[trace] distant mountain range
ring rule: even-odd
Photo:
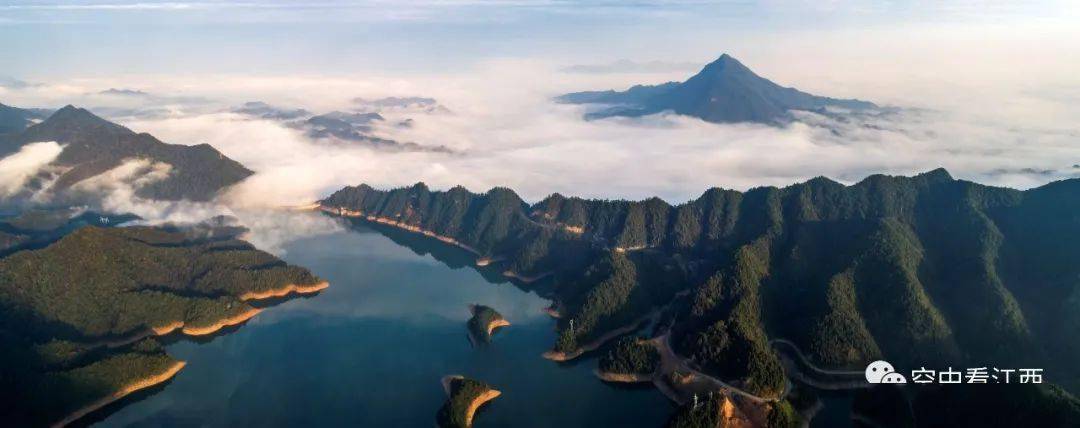
[[[19,132],[25,129],[38,121],[42,120],[52,112],[44,109],[24,109],[0,104],[0,135],[5,134]]]
[[[359,99],[353,100],[361,107],[359,111],[332,111],[327,113],[317,114],[302,108],[282,108],[258,101],[248,102],[234,109],[233,112],[259,118],[278,121],[291,128],[303,130],[306,136],[317,141],[335,143],[355,143],[382,150],[395,151],[416,151],[451,152],[444,146],[426,146],[410,142],[402,142],[380,137],[374,135],[374,124],[387,120],[379,111],[386,109],[416,111],[427,113],[441,112],[445,109],[430,98],[412,97],[401,98],[391,97],[371,100]],[[406,119],[395,126],[407,127],[412,125],[412,119]]]
[[[205,201],[211,199],[222,189],[238,182],[251,175],[251,171],[206,144],[192,146],[167,144],[146,133],[138,133],[99,117],[86,110],[67,105],[44,120],[16,132],[0,135],[0,157],[10,155],[28,143],[54,141],[65,147],[53,164],[60,172],[60,176],[52,183],[51,192],[61,192],[82,181],[109,171],[130,159],[141,159],[168,164],[170,168],[167,177],[146,184],[136,190],[138,196],[151,199]]]
[[[594,119],[619,116],[630,117],[643,116],[668,111],[716,123],[750,122],[777,125],[794,121],[791,110],[820,111],[829,108],[856,110],[875,108],[875,104],[861,100],[831,98],[812,95],[793,88],[783,87],[769,80],[759,76],[733,57],[724,54],[717,60],[707,65],[697,74],[683,82],[670,82],[658,85],[637,85],[625,91],[594,91],[570,93],[556,98],[558,102],[574,104],[602,104],[611,106],[599,111],[589,113],[585,118]]]

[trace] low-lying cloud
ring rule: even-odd
[[[14,196],[26,190],[26,185],[36,176],[58,157],[64,147],[54,142],[36,142],[24,146],[18,151],[0,160],[0,197],[6,198]]]
[[[201,77],[138,77],[53,83],[17,91],[18,98],[29,106],[57,104],[56,87],[102,102],[100,91],[121,87],[209,102],[171,104],[163,114],[113,117],[127,127],[178,144],[207,143],[256,172],[211,204],[123,203],[131,197],[112,189],[111,209],[132,211],[154,221],[225,214],[245,220],[263,246],[278,248],[292,236],[337,230],[333,221],[302,223],[274,208],[311,203],[346,185],[366,183],[383,189],[422,181],[439,190],[462,184],[475,192],[506,185],[533,202],[553,192],[597,198],[644,198],[657,195],[675,204],[697,196],[711,186],[742,190],[761,185],[781,186],[823,175],[850,184],[872,174],[913,174],[944,166],[957,177],[992,185],[1028,188],[1056,180],[1080,176],[1080,111],[1078,99],[1055,89],[1061,82],[1047,82],[1047,88],[997,83],[992,93],[979,85],[959,86],[925,81],[915,85],[898,84],[887,95],[879,86],[868,100],[902,105],[876,114],[850,115],[798,114],[800,121],[784,127],[743,124],[715,124],[672,114],[584,121],[582,107],[551,103],[551,96],[577,90],[616,88],[685,78],[681,75],[565,73],[552,64],[525,60],[492,62],[466,73],[429,76],[289,77],[229,76]],[[320,145],[301,132],[279,122],[232,113],[231,107],[252,100],[318,112],[359,109],[354,98],[374,99],[389,96],[432,97],[453,114],[390,109],[371,131],[378,137],[452,149],[453,153],[379,151],[363,145]],[[126,97],[124,108],[138,109],[161,108],[134,97]],[[413,119],[410,126],[397,126],[406,119]],[[909,105],[895,100],[919,100]]]

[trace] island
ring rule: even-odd
[[[501,314],[492,308],[487,306],[477,304],[469,305],[472,316],[467,323],[471,339],[476,343],[489,343],[495,330],[504,327],[509,326],[510,322],[505,319]]]
[[[265,305],[253,306],[257,299],[318,292],[329,285],[306,269],[293,266],[236,238],[234,233],[207,227],[137,227],[105,228],[86,225],[41,248],[18,251],[0,259],[0,346],[9,351],[0,358],[0,377],[13,388],[3,388],[0,407],[6,423],[15,426],[67,425],[132,393],[170,381],[186,364],[167,354],[157,338],[164,335],[207,336],[246,322],[263,310]]]
[[[442,383],[448,398],[443,407],[439,410],[437,418],[439,426],[447,428],[471,428],[476,411],[486,403],[501,395],[500,391],[494,389],[488,384],[458,375],[451,375],[443,378]]]

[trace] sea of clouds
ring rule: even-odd
[[[895,85],[868,77],[843,80],[831,90],[829,82],[818,80],[805,89],[822,95],[857,96],[888,108],[868,114],[799,114],[800,121],[781,127],[750,124],[715,124],[667,113],[634,119],[581,120],[586,107],[552,103],[552,97],[569,91],[628,87],[633,84],[684,80],[687,72],[668,71],[633,73],[574,72],[571,66],[534,60],[485,61],[464,72],[398,76],[379,75],[201,76],[145,75],[35,82],[31,85],[0,87],[0,101],[22,107],[57,107],[70,103],[87,108],[139,132],[148,132],[169,144],[209,144],[256,173],[209,204],[140,201],[130,190],[139,183],[133,172],[168,173],[160,166],[127,164],[83,187],[100,189],[106,209],[136,213],[151,221],[195,220],[218,214],[231,215],[261,231],[252,239],[273,251],[293,236],[337,230],[340,226],[314,215],[297,222],[296,215],[277,208],[311,203],[346,185],[365,183],[382,189],[424,182],[436,190],[461,185],[479,193],[497,185],[512,188],[528,201],[536,201],[553,192],[595,198],[642,198],[657,196],[676,204],[695,197],[712,186],[741,190],[764,185],[783,186],[822,175],[850,185],[872,174],[915,174],[943,166],[956,177],[986,184],[1026,189],[1080,174],[1080,94],[1055,79],[1040,85],[999,78],[985,82],[895,78]],[[355,97],[420,96],[436,98],[449,112],[431,112],[403,109],[382,112],[388,118],[372,131],[379,137],[433,147],[446,146],[454,152],[389,151],[358,144],[323,144],[278,120],[254,118],[230,111],[245,101],[263,101],[285,108],[302,108],[318,113],[359,109]],[[47,165],[60,152],[56,143],[32,145],[0,162],[1,191],[10,194],[29,176]],[[408,128],[397,125],[403,119],[414,119]]]

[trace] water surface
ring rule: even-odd
[[[505,282],[494,283],[463,263],[470,258],[433,242],[390,232],[394,240],[361,226],[350,231],[302,239],[288,245],[283,260],[308,268],[331,283],[331,287],[315,297],[292,300],[266,310],[237,331],[202,343],[184,340],[168,345],[168,353],[189,363],[166,387],[107,416],[98,426],[377,426],[434,427],[436,413],[446,398],[439,379],[446,374],[462,374],[491,384],[504,393],[479,412],[476,427],[627,426],[662,427],[673,407],[655,388],[608,385],[594,378],[594,356],[567,365],[550,362],[539,357],[554,341],[553,321],[540,311],[550,302]],[[475,349],[466,338],[470,303],[486,304],[500,311],[513,325],[496,334],[491,345]]]

